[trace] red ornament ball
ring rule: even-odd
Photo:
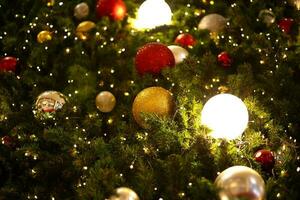
[[[148,43],[142,47],[138,50],[135,58],[135,65],[136,69],[140,75],[142,75],[146,73],[155,74],[159,74],[162,69],[168,67],[173,67],[175,64],[175,59],[173,54],[171,50],[166,46],[162,44],[158,43]]]
[[[0,71],[13,71],[13,73],[16,69],[17,63],[17,59],[14,57],[5,57],[1,59],[0,62]]]
[[[196,44],[196,40],[191,34],[187,33],[183,33],[181,34],[180,34],[176,37],[175,42],[175,43],[180,45],[184,47],[188,47],[193,46]]]
[[[232,64],[232,60],[230,56],[227,52],[223,51],[225,52],[221,52],[218,56],[218,62],[225,68],[227,68],[231,66]]]
[[[3,136],[1,140],[2,144],[10,148],[14,148],[16,145],[16,139],[17,138],[13,137],[6,135],[7,136]]]
[[[260,163],[263,168],[264,169],[268,170],[273,168],[275,164],[275,161],[274,156],[272,151],[263,149],[258,151],[257,151],[254,156],[255,162],[256,160],[259,164]]]
[[[124,0],[98,0],[96,7],[96,9],[97,17],[100,18],[104,16],[108,16],[111,20],[116,20],[114,21],[121,20],[125,17],[127,9],[125,3],[122,1]]]
[[[278,26],[284,33],[289,34],[291,30],[291,28],[294,22],[294,20],[290,18],[285,18],[281,19],[278,23]]]

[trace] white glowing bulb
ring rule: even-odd
[[[172,14],[171,10],[168,4],[163,0],[145,0],[147,1],[143,2],[138,11],[137,18],[134,22],[134,27],[138,29],[143,29],[150,28],[148,29],[154,28],[158,26],[171,24]]]
[[[213,97],[207,101],[203,108],[202,112],[201,123],[206,126],[212,130],[212,137],[217,138],[223,138],[228,140],[235,139],[242,135],[242,134],[247,127],[249,117],[248,116],[248,111],[245,105],[242,100],[235,96],[230,94],[220,94]]]

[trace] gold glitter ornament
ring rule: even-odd
[[[90,21],[85,21],[83,22],[82,22],[77,26],[76,31],[76,35],[79,39],[84,40],[86,40],[88,37],[88,32],[96,26],[94,22]]]
[[[37,36],[37,40],[39,43],[43,43],[47,41],[52,40],[52,33],[49,31],[44,30],[44,31],[39,32]]]
[[[137,194],[131,189],[126,187],[120,187],[115,190],[115,194],[114,194],[108,199],[111,200],[139,200],[139,198]]]
[[[89,14],[89,7],[87,3],[83,2],[78,4],[77,4],[74,9],[74,15],[78,20],[79,18],[79,20],[84,18],[88,16]]]
[[[111,112],[113,110],[116,104],[116,99],[114,95],[111,92],[107,91],[103,91],[99,93],[96,98],[96,107],[102,112],[106,112],[104,113]]]
[[[161,87],[150,87],[141,91],[135,98],[133,103],[132,110],[133,116],[135,120],[141,127],[145,128],[149,128],[149,126],[146,122],[142,115],[143,113],[147,113],[154,114],[160,117],[168,117],[172,116],[174,112],[175,104],[174,100],[170,92],[167,90]]]

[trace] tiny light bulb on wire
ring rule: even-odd
[[[248,121],[249,120],[247,107],[245,105],[242,100],[235,96],[230,94],[218,94],[207,101],[203,108],[202,112],[201,123],[206,126],[212,130],[212,137],[217,138],[223,138],[229,140],[235,139],[242,135],[242,134],[247,127]]]
[[[150,29],[154,28],[158,26],[171,24],[172,16],[172,12],[169,6],[165,1],[166,0],[145,0],[147,1],[143,2],[139,9],[137,14],[137,18],[134,22],[134,27],[138,29]]]

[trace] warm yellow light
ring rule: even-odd
[[[212,130],[212,137],[217,138],[223,138],[228,140],[235,139],[242,135],[242,134],[247,127],[248,121],[248,111],[245,105],[242,100],[235,96],[230,94],[220,94],[213,97],[207,101],[202,110],[201,123],[206,126]]]
[[[150,28],[148,29],[154,28],[158,26],[171,24],[172,14],[171,10],[168,4],[163,0],[146,0],[140,7],[138,11],[137,18],[134,22],[134,27],[138,29],[145,29]]]

